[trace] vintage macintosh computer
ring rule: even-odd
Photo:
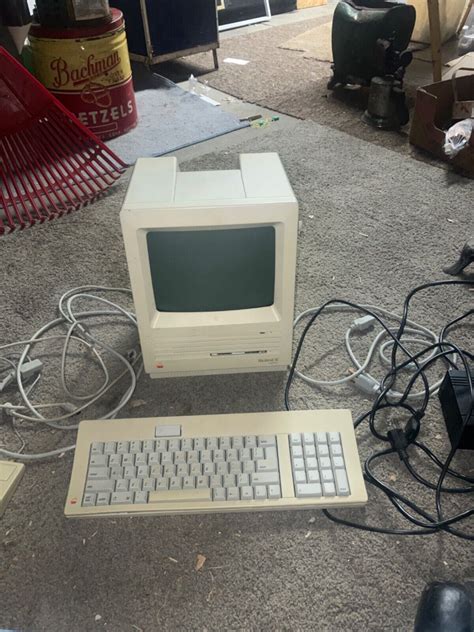
[[[122,208],[121,221],[145,370],[153,378],[286,370],[291,362],[298,222],[298,204],[278,154],[241,154],[239,170],[180,172],[176,157],[138,159]],[[314,410],[81,422],[79,430],[72,476],[65,511],[67,517],[124,514],[149,514],[352,506],[362,505],[367,501],[350,410],[318,411]]]

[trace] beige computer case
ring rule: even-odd
[[[298,220],[298,204],[277,153],[240,155],[240,170],[196,172],[179,172],[176,158],[160,158],[138,159],[121,212],[121,221],[145,367],[146,371],[153,377],[284,370],[288,367],[291,358]],[[267,307],[226,312],[170,313],[158,312],[155,306],[146,243],[148,229],[159,229],[244,227],[270,225],[275,226],[276,240],[275,292],[274,305]]]

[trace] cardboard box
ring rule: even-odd
[[[450,159],[444,154],[443,147],[445,136],[445,132],[453,123],[452,118],[452,110],[454,99],[452,81],[448,80],[418,88],[417,93],[414,113],[410,131],[410,143],[465,171],[474,177],[474,133],[471,137],[469,145],[462,150],[454,159]],[[474,74],[458,77],[456,81],[459,100],[474,100]]]

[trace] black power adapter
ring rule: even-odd
[[[469,449],[474,450],[474,408],[466,370],[449,370],[446,374],[439,390],[439,397],[445,421],[452,446],[458,446],[459,449]],[[474,382],[474,369],[470,369],[473,382]]]

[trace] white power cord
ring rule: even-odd
[[[20,460],[31,461],[48,458],[74,450],[74,445],[36,454],[27,454],[23,453],[24,441],[14,424],[16,420],[39,422],[56,429],[65,430],[76,430],[79,422],[71,424],[64,423],[86,410],[93,404],[97,402],[114,386],[128,374],[130,381],[116,405],[100,419],[113,419],[131,399],[136,388],[137,380],[143,369],[140,351],[130,350],[127,358],[91,333],[87,325],[88,319],[95,318],[116,320],[123,317],[136,329],[137,323],[134,312],[98,294],[109,293],[121,293],[131,297],[131,290],[126,288],[113,288],[98,286],[83,286],[67,291],[59,300],[59,317],[52,320],[42,327],[29,339],[0,345],[0,372],[13,371],[16,382],[12,386],[9,380],[0,392],[0,398],[8,395],[10,399],[15,395],[14,386],[19,396],[18,403],[0,402],[0,411],[9,416],[13,425],[13,431],[23,444],[21,450],[13,451],[0,446],[0,455]],[[61,366],[59,380],[64,396],[62,401],[48,403],[32,401],[32,393],[41,378],[42,363],[37,360],[31,361],[30,356],[37,345],[59,339],[64,340],[61,356]],[[99,366],[103,375],[102,384],[91,393],[85,394],[73,393],[67,383],[66,372],[67,362],[71,341],[80,342],[91,353],[95,364]],[[103,356],[111,355],[124,365],[124,370],[112,380]],[[91,309],[87,311],[74,311],[73,304],[80,299],[84,302],[101,303],[107,309]],[[46,416],[47,409],[66,411],[62,414]],[[66,330],[63,334],[44,335],[57,328]],[[20,353],[8,353],[7,349],[23,347]],[[34,382],[27,387],[24,382],[34,376]],[[2,368],[2,364],[6,365],[7,369]]]
[[[361,391],[368,395],[375,397],[381,392],[382,387],[381,382],[370,374],[367,369],[371,362],[377,349],[381,360],[385,364],[390,365],[391,359],[385,354],[395,343],[392,338],[382,343],[382,340],[389,335],[385,329],[377,333],[364,360],[358,360],[351,346],[351,336],[354,332],[365,333],[372,329],[377,322],[373,316],[367,315],[355,319],[347,330],[345,336],[345,346],[348,354],[354,366],[354,371],[349,375],[331,380],[316,379],[297,369],[295,373],[300,379],[313,386],[336,386],[348,383],[352,383]],[[422,325],[408,319],[401,342],[413,344],[427,348],[439,342],[439,336]],[[369,305],[361,305],[362,308],[369,310],[377,315],[400,323],[403,317],[377,306]],[[352,311],[354,308],[344,304],[335,303],[325,307],[326,312]],[[295,329],[302,320],[318,311],[321,307],[314,307],[304,311],[297,316],[294,322]],[[425,395],[425,390],[408,394],[407,399],[412,400],[422,399]],[[403,394],[391,389],[387,394],[387,399],[396,399],[401,398]],[[429,387],[430,394],[436,393],[441,384],[442,378]],[[432,350],[420,363],[421,367],[432,358],[438,351]],[[408,365],[406,371],[412,370],[416,367]],[[396,334],[398,330],[390,328],[391,333]]]

